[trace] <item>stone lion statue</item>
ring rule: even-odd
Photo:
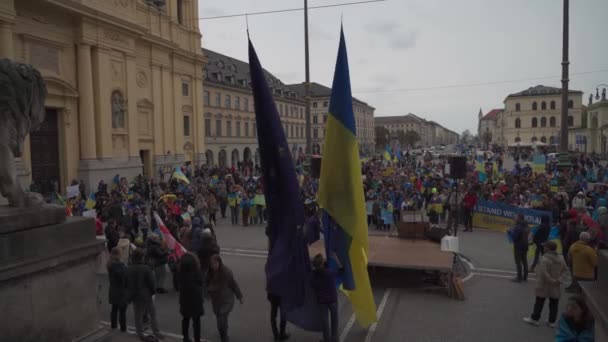
[[[25,193],[18,183],[15,166],[15,157],[22,157],[24,139],[32,131],[38,129],[45,117],[44,103],[47,94],[45,84],[40,72],[30,65],[19,63],[6,59],[0,59],[0,193],[8,199],[9,205],[15,207],[38,206],[44,203],[41,195],[36,193]]]

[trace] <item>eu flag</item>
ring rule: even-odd
[[[359,323],[365,328],[377,320],[376,308],[367,271],[368,231],[359,153],[353,109],[347,53],[342,29],[330,101],[319,186],[318,201],[324,212],[324,228],[326,255],[336,254],[345,268],[341,281],[341,287],[350,300]]]
[[[303,230],[305,220],[303,203],[301,198],[294,164],[277,109],[265,78],[263,70],[251,41],[249,41],[249,62],[256,120],[258,142],[268,216],[269,251],[265,269],[266,273],[268,291],[281,297],[281,304],[286,313],[289,321],[307,330],[321,330],[317,312],[311,308],[310,294],[312,290],[310,283],[311,270],[309,253]]]

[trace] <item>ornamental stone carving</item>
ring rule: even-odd
[[[137,85],[141,88],[145,88],[147,86],[148,82],[147,76],[146,76],[145,72],[141,71],[139,71],[136,75],[136,81]]]

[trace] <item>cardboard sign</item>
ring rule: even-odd
[[[66,197],[68,198],[72,198],[80,196],[79,185],[73,185],[75,186],[70,186],[66,187]]]

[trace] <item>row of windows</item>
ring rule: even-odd
[[[297,117],[304,120],[304,108],[287,104],[279,103],[277,108],[280,115],[284,116]],[[249,97],[243,97],[243,106],[241,106],[241,99],[238,95],[234,97],[234,109],[232,106],[232,97],[229,95],[225,95],[224,102],[224,108],[228,109],[232,109],[241,110],[248,112],[250,110],[249,105]],[[216,92],[214,106],[220,108],[218,107],[222,107],[222,95]],[[210,101],[210,95],[209,91],[204,91],[204,106],[211,106]]]
[[[538,127],[539,121],[538,123],[538,118],[534,117],[531,120],[531,127],[534,128]],[[556,118],[552,116],[549,120],[549,127],[556,127]],[[547,127],[547,118],[545,117],[541,117],[540,122],[540,127]],[[573,116],[568,116],[568,126],[572,126],[574,125],[574,121]],[[516,118],[515,123],[515,128],[521,128],[521,120],[520,118]]]
[[[542,136],[540,139],[540,142],[545,143],[549,142],[551,144],[555,144],[557,141],[555,137],[553,136],[549,137],[549,139],[546,138],[548,137]],[[531,140],[532,143],[539,141],[539,139],[536,137],[532,137]],[[520,137],[516,137],[515,140],[516,143],[521,142],[521,138]]]
[[[550,109],[555,111],[556,107],[556,102],[551,100],[550,105]],[[536,101],[532,103],[532,110],[534,111],[538,110],[538,104]],[[541,103],[541,110],[546,110],[547,108],[547,104],[544,100]],[[574,104],[572,100],[568,100],[568,109],[572,109]],[[515,111],[521,111],[521,107],[520,103],[516,103],[515,106]]]
[[[319,104],[319,103],[315,101],[316,102],[312,102],[312,108],[318,108]],[[328,101],[324,101],[323,104],[322,102],[323,108],[327,108],[328,106]]]
[[[244,122],[242,126],[240,121],[235,121],[235,135],[233,135],[232,126],[233,121],[226,121],[225,134],[226,137],[257,137],[257,128],[256,123],[252,123],[250,131],[249,122]],[[285,133],[288,138],[304,138],[305,134],[305,130],[303,125],[291,125],[286,123],[283,128]],[[215,120],[215,137],[223,137],[222,124],[222,119]],[[205,119],[205,136],[208,137],[214,136],[212,134],[211,119]],[[240,131],[242,127],[243,131]]]

